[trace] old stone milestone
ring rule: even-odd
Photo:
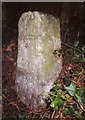
[[[26,105],[31,105],[33,108],[44,107],[46,106],[45,101],[45,100],[48,96],[50,89],[52,89],[54,81],[59,77],[60,72],[62,68],[62,56],[58,54],[60,53],[58,52],[61,48],[60,31],[60,24],[59,19],[54,17],[51,15],[46,14],[39,12],[29,12],[31,11],[23,13],[19,20],[18,27],[18,47],[17,66],[17,70],[15,84],[17,93],[21,101]],[[57,52],[56,56],[52,53],[56,50]]]

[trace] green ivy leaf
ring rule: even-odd
[[[75,97],[76,101],[80,104],[83,104],[81,97],[82,96],[80,96],[76,93],[74,99]]]
[[[60,92],[59,94],[58,92],[53,100],[52,98],[52,101],[50,105],[50,107],[55,108],[53,109],[58,110],[58,108],[63,106],[64,102],[64,100],[62,100]]]
[[[76,85],[73,83],[71,83],[70,86],[66,86],[68,87],[64,86],[64,87],[67,92],[72,96],[74,96],[76,91]]]
[[[51,102],[50,106],[53,108],[55,108],[57,106],[58,102],[59,101],[55,100]]]
[[[74,116],[74,111],[73,106],[69,105],[71,106],[69,106],[63,111],[64,115],[65,115],[68,116],[66,115]]]
[[[77,90],[74,97],[77,102],[81,105],[84,105],[85,103],[84,90],[82,89],[78,89],[80,90]]]

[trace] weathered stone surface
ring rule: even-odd
[[[44,101],[48,94],[55,80],[57,79],[62,68],[62,56],[57,54],[55,57],[53,53],[55,49],[58,52],[61,47],[60,32],[60,23],[58,17],[57,19],[54,17],[50,15],[45,14],[38,12],[24,12],[20,18],[18,25],[19,29],[18,44],[18,54],[17,65],[16,84],[16,89],[21,100],[24,104],[29,105],[29,104],[34,107],[36,107],[36,108],[40,106],[44,107],[45,105],[45,101]]]

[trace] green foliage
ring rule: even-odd
[[[73,83],[71,83],[70,86],[66,87],[67,86],[64,86],[65,90],[73,97],[75,95],[76,89],[76,85]]]
[[[55,108],[53,109],[58,110],[60,106],[61,108],[64,104],[64,100],[61,98],[61,94],[59,90],[53,98],[51,96],[50,98],[51,100],[50,107]]]
[[[82,107],[85,103],[84,90],[82,89],[80,89],[76,91],[74,98],[80,105],[81,106],[82,104]]]
[[[67,107],[63,112],[65,116],[67,115],[74,116],[74,111],[75,113],[73,106],[72,105],[68,105]]]
[[[67,116],[71,115],[70,116],[77,118],[80,117],[78,118],[83,118],[81,114],[82,114],[83,110],[84,109],[80,109],[85,105],[84,90],[80,88],[78,88],[76,84],[72,83],[68,86],[64,86],[64,89],[61,89],[61,87],[57,82],[56,85],[52,90],[51,92],[52,94],[51,93],[49,97],[50,99],[50,107],[57,111],[61,108],[63,112],[63,115]],[[67,102],[68,102],[68,104],[64,104]],[[71,102],[72,100],[73,102],[73,103]]]
[[[85,90],[84,85],[85,79],[84,75],[85,77],[85,68],[84,68],[85,66],[81,67],[79,67],[80,70],[79,72],[76,68],[76,67],[73,68],[75,69],[70,69],[72,70],[68,73],[70,74],[71,71],[71,74],[71,75],[66,76],[64,76],[63,81],[64,79],[64,84],[62,87],[62,83],[58,82],[54,82],[55,86],[51,91],[50,95],[49,96],[49,101],[48,99],[51,108],[57,111],[60,111],[58,110],[62,109],[63,116],[70,116],[79,120],[80,119],[85,119]],[[80,45],[80,44],[79,40],[77,40],[72,43],[73,44],[67,45],[66,43],[62,43],[63,46],[61,50],[60,49],[60,53],[62,53],[62,55],[66,57],[65,65],[66,64],[70,64],[68,63],[74,64],[72,65],[78,64],[78,67],[80,62],[80,64],[81,64],[85,62],[85,47],[84,45]],[[76,79],[75,81],[75,78],[73,83],[72,79],[73,80],[71,77],[77,78]],[[57,54],[56,49],[53,54],[55,55]],[[83,86],[81,84],[82,82]],[[72,73],[73,75],[72,77]]]

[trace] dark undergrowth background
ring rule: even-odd
[[[2,44],[3,42],[3,61],[2,66],[3,64],[2,81],[3,86],[2,93],[3,91],[2,99],[3,97],[2,115],[3,119],[5,118],[9,118],[21,119],[23,120],[27,118],[28,120],[31,119],[38,119],[36,120],[48,119],[79,120],[85,119],[85,67],[85,12],[84,14],[85,8],[85,3],[33,3],[26,3],[22,2],[24,3],[3,3],[3,24],[2,29],[3,39]],[[61,26],[61,31],[62,49],[60,50],[60,54],[62,54],[63,60],[63,67],[61,73],[59,77],[55,82],[53,88],[50,92],[46,101],[47,103],[47,108],[43,110],[42,109],[34,111],[34,110],[29,107],[29,108],[22,103],[18,97],[15,92],[14,84],[15,82],[16,68],[17,54],[18,30],[18,26],[17,26],[19,18],[24,11],[39,11],[53,15],[60,18]],[[53,54],[56,55],[56,49]]]

